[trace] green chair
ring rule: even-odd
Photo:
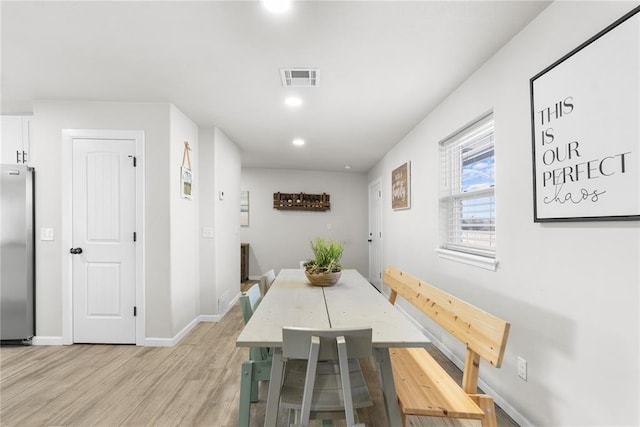
[[[260,288],[261,294],[264,297],[266,293],[269,289],[271,285],[275,280],[275,273],[273,269],[272,269],[267,272],[261,276],[260,284]]]
[[[261,347],[251,347],[249,354],[249,360],[242,363],[241,376],[239,410],[239,427],[249,427],[251,402],[258,402],[258,387],[259,381],[268,381],[270,378],[272,359],[272,349]],[[241,294],[239,300],[245,325],[249,321],[262,299],[259,284],[255,284],[247,291]]]

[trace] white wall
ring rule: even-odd
[[[41,227],[53,227],[56,241],[36,241],[36,336],[62,337],[62,295],[61,272],[62,259],[69,254],[60,247],[61,215],[61,129],[120,129],[143,130],[145,134],[145,166],[146,194],[145,207],[147,214],[144,236],[146,259],[145,319],[147,337],[172,337],[170,296],[169,213],[169,104],[138,104],[81,102],[35,101],[34,106],[34,115],[31,145],[31,164],[36,170],[36,236]]]
[[[58,237],[61,227],[61,129],[120,129],[143,130],[145,137],[144,165],[145,169],[145,229],[142,236],[145,247],[145,338],[150,345],[171,345],[200,320],[215,320],[227,310],[239,292],[239,215],[240,151],[220,130],[203,130],[201,153],[198,126],[171,104],[149,104],[57,101],[36,101],[34,105],[33,131],[31,145],[31,163],[36,169],[36,229],[50,226]],[[62,337],[62,299],[61,264],[68,252],[61,250],[59,238],[52,242],[36,241],[36,336],[49,338],[45,342],[56,342],[56,337]],[[193,199],[181,199],[179,187],[184,141],[189,141],[192,150],[190,156],[193,173]],[[213,239],[201,239],[201,227],[215,228]],[[217,200],[218,191],[225,191],[225,200]],[[223,300],[222,314],[218,310],[221,296]]]
[[[199,256],[198,233],[199,199],[198,128],[189,118],[171,104],[142,104],[87,102],[34,102],[34,128],[31,146],[32,162],[37,174],[36,199],[36,228],[51,227],[59,234],[61,225],[60,150],[62,129],[142,129],[145,133],[145,170],[146,194],[145,207],[147,214],[143,236],[146,254],[145,305],[146,339],[172,339],[186,327],[196,321],[200,312],[199,293]],[[62,336],[61,265],[64,254],[57,241],[45,242],[38,241],[36,245],[37,265],[36,335],[52,337]],[[193,200],[180,198],[179,180],[184,146],[184,141],[189,141],[192,151],[190,157],[194,173]]]
[[[214,320],[225,314],[240,293],[240,243],[239,234],[240,154],[238,147],[219,129],[200,129],[200,162],[201,176],[200,180],[203,190],[200,194],[200,299],[199,308],[202,318],[206,320]],[[206,229],[214,231],[208,237],[204,233]],[[220,191],[224,193],[223,200],[219,196]]]
[[[275,269],[276,273],[283,268],[299,268],[299,262],[311,257],[310,241],[318,236],[336,239],[345,243],[342,265],[346,268],[355,268],[367,278],[368,272],[368,245],[367,241],[368,229],[368,192],[366,175],[357,173],[346,173],[242,168],[241,190],[249,190],[249,227],[241,227],[240,238],[250,244],[250,276],[259,276],[270,269]],[[291,211],[277,210],[273,208],[273,196],[274,192],[285,192],[326,193],[331,196],[331,210],[325,212]]]
[[[215,227],[215,164],[214,160],[215,144],[215,129],[199,129],[199,183],[206,191],[200,191],[199,212],[200,237],[199,241],[200,253],[199,251],[200,262],[199,311],[202,316],[216,316],[218,312],[215,272],[215,235],[213,231]],[[208,236],[204,235],[204,230],[211,230]]]
[[[230,307],[230,303],[238,296],[240,289],[240,244],[239,229],[240,218],[239,214],[240,196],[240,166],[241,162],[239,148],[219,129],[215,129],[214,163],[215,181],[214,189],[215,209],[215,225],[214,229],[215,243],[215,276],[216,290],[220,314],[224,314]],[[224,197],[220,199],[219,194],[224,192]]]
[[[369,172],[369,180],[382,176],[384,195],[384,263],[395,265],[511,322],[512,327],[502,369],[494,369],[483,363],[480,376],[506,402],[505,406],[520,423],[544,426],[605,426],[639,425],[639,294],[640,226],[638,222],[533,223],[529,79],[634,7],[638,2],[555,2],[434,110]],[[494,112],[496,135],[496,214],[498,271],[493,272],[438,258],[434,250],[438,245],[438,141],[491,108]],[[412,161],[412,209],[395,213],[390,207],[390,171],[406,160]],[[459,358],[464,360],[464,349],[415,312],[407,309]],[[517,377],[516,356],[528,359],[529,377],[527,383]]]
[[[175,107],[171,105],[170,130],[170,161],[168,167],[169,174],[171,239],[170,246],[171,295],[172,317],[172,336],[176,336],[182,330],[196,320],[199,314],[199,250],[198,227],[200,190],[199,179],[200,170],[199,164],[198,126]],[[192,200],[182,198],[180,192],[180,177],[185,141],[189,142],[190,149],[189,158],[193,174],[192,189]],[[185,167],[189,164],[185,158]]]

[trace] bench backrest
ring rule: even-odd
[[[385,269],[384,280],[385,284],[391,288],[390,302],[394,304],[398,294],[407,300],[467,346],[463,386],[468,393],[476,393],[473,389],[477,388],[477,376],[479,365],[479,357],[483,358],[490,364],[496,367],[500,367],[504,355],[510,324],[503,320],[449,294],[438,288],[412,276],[393,266],[389,266]]]

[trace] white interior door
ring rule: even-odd
[[[378,290],[382,291],[382,206],[381,183],[379,179],[369,184],[369,235],[368,239],[369,243],[369,280]]]
[[[133,159],[135,148],[135,140],[89,139],[73,139],[72,243],[73,341],[77,343],[136,343],[134,310],[136,297],[136,261],[135,240],[136,180]]]

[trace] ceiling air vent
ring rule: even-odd
[[[299,68],[282,68],[280,70],[283,87],[315,87],[319,86],[319,69]]]

